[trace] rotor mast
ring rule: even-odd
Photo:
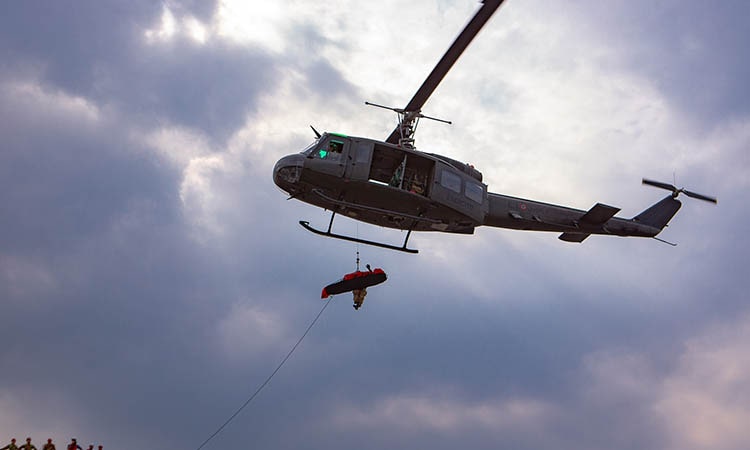
[[[390,110],[397,113],[399,120],[396,130],[398,130],[400,135],[398,142],[399,147],[414,149],[414,135],[420,118],[423,118],[447,124],[452,124],[452,122],[447,120],[437,118],[424,115],[419,112],[408,112],[403,109],[376,104],[366,101],[366,105]]]
[[[479,31],[503,2],[505,0],[482,0],[482,5],[452,44],[417,91],[404,109],[389,108],[399,113],[399,124],[391,133],[385,141],[389,143],[396,144],[403,142],[413,147],[415,129],[419,118],[427,116],[421,115],[421,109],[427,100],[434,91],[451,68]]]

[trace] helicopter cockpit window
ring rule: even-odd
[[[476,183],[467,181],[465,188],[465,196],[470,199],[478,203],[482,203],[483,199],[484,190],[483,190],[482,186]]]
[[[327,146],[319,148],[314,154],[322,159],[339,159],[340,156],[343,150],[344,145],[342,141],[330,140]]]
[[[319,140],[315,140],[304,149],[301,153],[305,155],[310,155],[314,150],[318,144]]]
[[[441,175],[440,184],[444,187],[458,193],[462,192],[461,191],[461,179],[458,175],[451,172],[447,170],[443,170]]]

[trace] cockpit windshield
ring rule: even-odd
[[[308,155],[312,153],[320,141],[320,139],[317,139],[314,141],[305,148],[301,153],[304,155]]]

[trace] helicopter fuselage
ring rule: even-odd
[[[482,4],[403,109],[365,102],[372,106],[391,110],[399,116],[398,125],[384,141],[329,133],[320,134],[312,128],[318,138],[301,153],[285,156],[276,163],[273,172],[273,181],[293,198],[332,211],[327,232],[312,228],[306,220],[299,223],[308,230],[319,235],[413,253],[418,250],[406,248],[411,231],[435,231],[451,233],[472,234],[478,225],[524,230],[560,232],[559,240],[580,243],[592,234],[627,236],[656,237],[681,207],[680,194],[714,203],[717,199],[666,183],[644,179],[642,183],[671,191],[669,195],[632,218],[615,218],[619,208],[599,203],[586,211],[488,192],[487,185],[482,182],[482,174],[471,166],[440,155],[418,151],[414,145],[414,133],[420,118],[448,122],[421,114],[422,107],[458,58],[504,0],[482,0]],[[333,233],[331,229],[336,213],[367,223],[408,231],[402,247]]]
[[[653,237],[661,230],[656,224],[640,220],[643,215],[630,219],[612,217],[620,209],[598,203],[588,211],[492,193],[482,181],[482,174],[471,166],[446,157],[371,139],[325,133],[301,153],[286,156],[276,163],[273,173],[274,182],[292,198],[374,225],[403,230],[472,234],[475,228],[482,225],[523,230],[562,232],[561,239],[579,243],[590,234]],[[667,210],[672,217],[681,204],[670,196],[658,203],[660,212]]]

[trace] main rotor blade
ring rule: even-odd
[[[482,5],[440,60],[404,109],[406,112],[419,111],[453,65],[470,43],[479,31],[503,2],[505,0],[483,0]],[[398,143],[400,135],[398,126],[385,141],[393,144]]]
[[[670,184],[656,181],[647,179],[643,178],[645,179],[642,179],[642,184],[650,185],[653,186],[668,190],[674,192],[678,191],[676,187]]]
[[[713,203],[717,204],[717,200],[715,197],[711,197],[700,194],[685,190],[681,191],[689,197],[699,199]]]

